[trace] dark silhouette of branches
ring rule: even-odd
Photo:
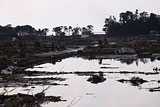
[[[154,14],[155,13],[148,14],[148,12],[144,12],[146,11],[140,13],[138,12],[138,8],[134,13],[130,11],[128,11],[120,13],[120,19],[118,22],[114,16],[110,16],[110,17],[105,19],[105,24],[103,30],[107,35],[114,36],[128,36],[143,35],[147,35],[152,33],[156,33],[159,34],[160,32],[160,15]]]

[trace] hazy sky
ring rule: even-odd
[[[56,26],[65,25],[70,26],[68,25],[75,26],[85,26],[89,24],[95,25],[94,26],[95,31],[101,31],[104,24],[104,19],[110,15],[114,15],[118,17],[120,12],[125,12],[123,11],[129,10],[134,12],[138,8],[140,12],[144,11],[151,12],[158,14],[160,14],[160,0],[0,0],[0,25],[12,24],[14,26],[19,25],[23,25],[28,24],[33,26],[38,29],[38,28],[42,28],[46,27],[51,29],[52,28]]]

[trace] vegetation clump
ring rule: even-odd
[[[146,82],[149,82],[147,80],[143,80],[142,78],[137,77],[133,77],[129,80],[123,79],[118,80],[119,82],[124,83],[128,83],[128,82],[132,84],[130,85],[137,86],[138,86]]]
[[[35,95],[24,94],[20,93],[12,95],[5,95],[6,93],[1,94],[0,97],[0,103],[1,107],[38,107],[36,106],[41,107],[40,105],[46,102],[55,102],[64,101],[66,100],[62,100],[60,96],[45,96],[45,95],[44,91],[47,89],[43,90],[42,92],[34,94]],[[48,90],[48,87],[47,88]]]
[[[90,83],[97,84],[103,82],[107,79],[103,77],[103,73],[99,73],[99,75],[93,75],[86,81],[92,82]]]
[[[118,22],[114,16],[110,16],[110,17],[105,19],[105,24],[103,30],[104,31],[105,31],[107,35],[114,36],[133,36],[138,35],[155,34],[159,34],[160,32],[160,28],[159,30],[160,24],[160,19],[159,15],[152,13],[148,14],[148,12],[143,12],[139,13],[138,8],[134,13],[130,11],[128,11],[120,13],[120,19]]]

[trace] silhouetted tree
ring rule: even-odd
[[[68,31],[68,27],[66,26],[61,26],[53,28],[54,33],[55,31],[56,36],[65,36]]]
[[[105,19],[105,24],[103,30],[108,35],[120,36],[123,35],[128,36],[132,36],[142,34],[150,34],[151,31],[158,32],[160,33],[160,16],[153,13],[150,14],[150,15],[146,12],[145,11],[141,13],[138,12],[138,8],[135,12],[135,13],[128,11],[120,13],[120,19],[118,23],[115,18],[111,16],[111,17]]]
[[[71,35],[72,27],[73,26],[69,26],[68,28],[69,36]]]
[[[81,31],[82,33],[82,35],[93,35],[93,25],[87,25],[87,27],[82,27]]]
[[[25,25],[23,26],[17,26],[14,28],[16,33],[29,34],[34,34],[36,31],[36,29],[29,25]]]
[[[89,30],[91,34],[92,32],[93,34],[93,27],[95,26],[91,25],[87,25],[88,32]]]
[[[81,28],[77,27],[75,28],[73,28],[72,31],[72,35],[76,36],[80,34]]]
[[[53,28],[53,32],[55,32],[56,36],[60,36],[60,35],[62,31],[62,27],[60,26],[61,27],[57,27]]]
[[[35,28],[29,25],[25,25],[21,26],[19,25],[15,27],[11,27],[13,26],[10,24],[9,24],[5,26],[0,26],[0,36],[5,36],[3,37],[8,36],[16,36],[20,35],[18,36],[28,35],[32,35],[43,36],[41,35],[45,36],[46,36],[46,35],[49,30],[48,28],[45,28],[41,30],[41,29],[36,30]]]
[[[47,34],[49,31],[49,29],[47,28],[43,28],[45,29],[42,29],[44,36],[47,36]]]
[[[117,35],[117,34],[119,31],[120,23],[118,23],[114,17],[110,16],[110,17],[105,19],[105,24],[103,30],[106,34],[111,35]]]

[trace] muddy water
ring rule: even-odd
[[[90,76],[79,76],[76,74],[54,75],[51,77],[56,77],[67,78],[66,81],[57,82],[57,83],[64,84],[68,84],[68,86],[60,85],[56,86],[52,86],[46,91],[46,95],[61,96],[67,102],[47,103],[43,104],[42,107],[159,107],[160,103],[159,101],[160,97],[160,92],[158,91],[154,92],[150,92],[149,89],[151,88],[160,87],[160,84],[156,81],[160,80],[160,75],[155,75],[133,74],[129,74],[109,73],[104,73],[104,78],[106,78],[106,81],[97,84],[93,84],[87,81]],[[83,72],[92,71],[92,72],[96,71],[101,71],[108,72],[112,71],[116,72],[123,71],[133,71],[150,72],[154,72],[153,69],[155,67],[160,67],[160,61],[154,60],[156,61],[152,61],[149,59],[139,59],[135,61],[129,63],[124,61],[123,62],[119,60],[109,59],[105,59],[101,61],[99,60],[89,60],[81,58],[77,58],[76,57],[72,58],[68,58],[54,64],[48,63],[36,66],[32,69],[26,69],[32,71],[34,70],[39,71],[46,71],[55,72],[59,71],[70,72],[79,71]],[[122,79],[129,79],[134,76],[142,78],[148,81],[148,82],[134,86],[133,84],[129,83],[122,83],[117,81],[117,80]],[[44,88],[48,86],[37,86],[29,93],[34,93],[39,92]],[[28,91],[24,88],[17,88],[16,90],[11,93],[15,93],[20,92],[24,93],[28,93]],[[30,89],[30,87],[27,88]]]

